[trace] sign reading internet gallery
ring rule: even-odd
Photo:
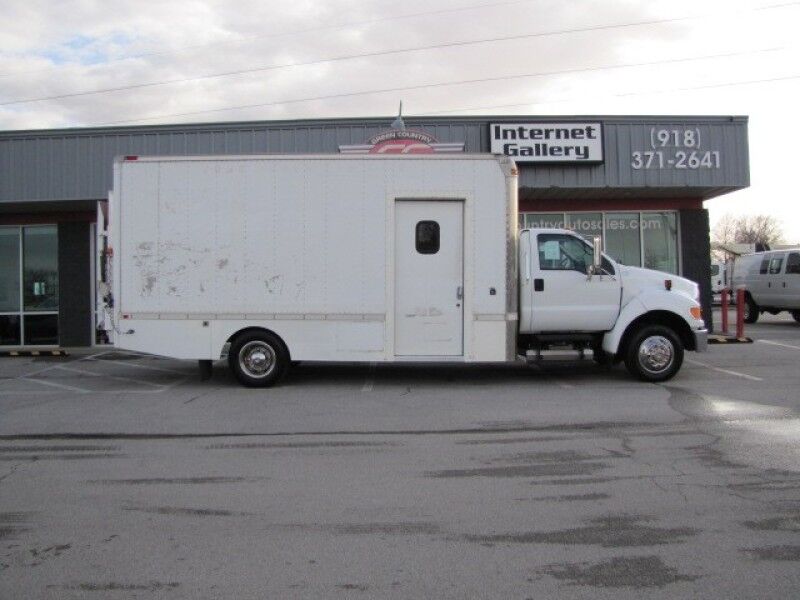
[[[565,123],[545,122],[543,123],[512,123],[490,124],[491,152],[512,157],[518,162],[587,163],[603,162],[602,124],[598,122],[592,123]]]

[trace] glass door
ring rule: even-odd
[[[7,346],[20,345],[31,346],[58,345],[58,245],[57,226],[51,225],[17,227],[0,227],[0,345]]]

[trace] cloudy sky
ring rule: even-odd
[[[635,114],[717,114],[750,116],[751,188],[707,202],[714,222],[726,213],[768,213],[780,218],[788,242],[800,242],[797,185],[788,179],[798,169],[800,65],[797,31],[800,21],[800,2],[773,0],[517,0],[347,0],[275,2],[262,0],[185,0],[122,2],[115,0],[1,0],[0,5],[0,130],[260,119],[375,116],[395,115],[400,98],[408,115],[495,114],[570,115]]]

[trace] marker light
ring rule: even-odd
[[[691,316],[699,321],[702,317],[702,308],[698,306],[699,307],[690,307],[690,312]]]
[[[664,282],[665,289],[669,292],[672,288],[672,280],[670,279],[666,279]]]

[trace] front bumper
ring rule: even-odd
[[[695,352],[707,352],[708,348],[708,330],[706,329],[693,330],[695,342]]]

